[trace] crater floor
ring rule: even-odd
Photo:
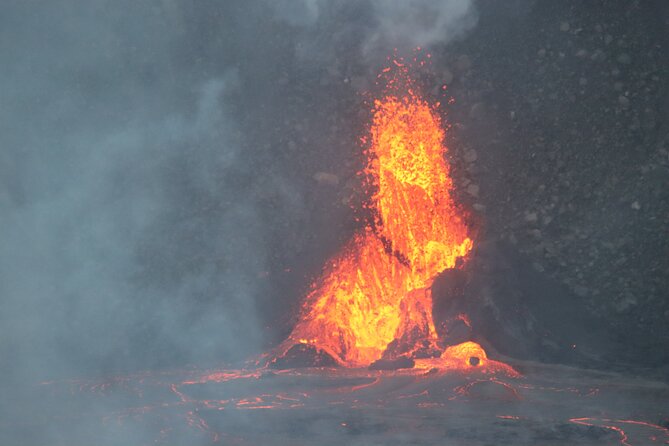
[[[669,444],[669,387],[666,383],[580,369],[525,362],[512,364],[522,375],[514,377],[501,373],[490,375],[482,369],[469,372],[446,372],[435,369],[386,371],[317,368],[274,371],[263,369],[226,369],[149,372],[98,380],[75,380],[41,383],[34,388],[40,402],[29,414],[17,414],[17,419],[1,421],[0,439],[23,438],[27,444],[47,442],[51,444],[123,444],[340,445],[344,444],[485,445],[513,444],[518,445],[626,445]]]

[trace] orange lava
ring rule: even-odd
[[[486,359],[484,350],[477,344],[470,342],[448,348],[442,353],[433,321],[431,287],[433,280],[440,272],[456,266],[456,260],[465,257],[473,246],[462,213],[452,198],[453,183],[445,157],[444,128],[437,111],[422,98],[403,61],[393,61],[392,68],[385,69],[386,88],[381,98],[374,101],[373,116],[368,143],[368,163],[364,172],[369,179],[371,208],[375,216],[374,224],[357,233],[326,265],[322,275],[314,284],[304,302],[300,318],[292,333],[282,346],[284,352],[296,343],[311,344],[327,352],[342,365],[350,367],[366,366],[379,359],[392,359],[402,356],[412,358],[432,358],[426,363],[466,367],[482,365]],[[476,356],[475,365],[469,362],[470,356]]]

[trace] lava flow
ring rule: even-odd
[[[422,98],[407,66],[400,60],[394,60],[390,68],[384,69],[380,78],[387,80],[382,98],[374,101],[373,117],[367,151],[368,162],[364,172],[371,197],[370,209],[374,214],[373,223],[354,235],[339,253],[327,262],[323,274],[314,284],[303,305],[300,319],[289,337],[280,347],[282,354],[295,345],[304,344],[329,355],[340,365],[351,367],[367,366],[378,360],[416,359],[416,365],[462,368],[481,366],[487,361],[484,351],[477,343],[469,342],[443,349],[439,342],[432,315],[431,285],[436,276],[444,270],[456,267],[456,261],[466,256],[473,247],[462,212],[452,198],[453,184],[445,157],[444,128],[435,107]]]

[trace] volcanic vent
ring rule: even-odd
[[[439,272],[456,267],[460,258],[464,260],[473,246],[461,208],[455,203],[452,194],[453,184],[445,157],[444,128],[436,109],[439,104],[432,106],[422,97],[410,74],[412,68],[397,58],[378,76],[385,84],[381,98],[374,101],[372,122],[369,136],[363,139],[366,146],[367,165],[363,173],[371,200],[369,206],[374,216],[373,221],[360,231],[328,262],[303,303],[300,319],[270,365],[280,366],[296,356],[312,355],[311,365],[339,365],[350,367],[377,365],[385,362],[405,366],[437,366],[449,368],[494,367],[502,365],[486,359],[485,351],[473,341],[449,347],[441,344],[433,322],[431,284]]]

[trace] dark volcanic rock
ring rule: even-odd
[[[490,237],[509,242],[546,280],[525,272],[512,279],[518,282],[527,277],[532,281],[518,296],[507,296],[508,301],[532,299],[533,311],[521,304],[518,331],[533,332],[541,336],[548,357],[558,350],[581,349],[582,343],[563,344],[575,323],[570,321],[562,328],[554,326],[558,314],[572,313],[597,331],[608,331],[608,356],[614,362],[658,367],[669,363],[669,350],[661,347],[669,343],[669,301],[666,296],[669,285],[669,239],[666,234],[669,199],[669,85],[666,74],[669,67],[669,3],[665,0],[638,2],[577,1],[553,2],[499,2],[484,0],[477,29],[442,52],[443,66],[454,66],[460,54],[469,54],[471,64],[465,79],[457,78],[448,88],[455,101],[448,110],[449,120],[455,124],[449,133],[458,201],[473,209]],[[479,104],[485,104],[485,120],[471,112]],[[490,309],[506,309],[483,296]],[[476,150],[476,162],[469,162],[467,153]],[[548,336],[539,333],[545,325],[551,326]],[[476,197],[469,192],[471,184],[478,186]],[[535,311],[552,305],[555,311]],[[541,281],[553,283],[545,287],[536,287]],[[493,301],[502,298],[493,289]],[[558,294],[568,296],[559,304]]]
[[[460,344],[472,340],[474,335],[472,327],[467,320],[461,317],[457,317],[448,319],[438,325],[437,330],[438,334],[443,345],[450,346]]]
[[[292,347],[282,356],[274,358],[268,365],[270,368],[279,369],[299,368],[310,367],[335,367],[338,365],[334,358],[326,352],[310,344],[297,344]]]
[[[439,357],[442,352],[438,349],[423,335],[406,336],[401,339],[395,339],[389,343],[382,356],[382,360],[394,360],[401,357],[411,357],[415,359],[424,358],[432,358]]]
[[[520,358],[538,358],[550,362],[586,364],[593,366],[605,359],[612,360],[614,347],[597,320],[582,309],[578,296],[544,272],[536,270],[528,259],[511,246],[500,242],[488,242],[481,239],[463,269],[446,271],[434,282],[433,290],[435,324],[443,343],[454,344],[471,339],[486,343],[503,354]],[[461,319],[457,319],[459,314],[466,314],[471,327]]]
[[[467,396],[480,400],[490,400],[511,401],[520,399],[517,393],[511,386],[498,382],[484,380],[486,381],[474,382],[467,390]]]
[[[432,287],[433,301],[433,314],[437,331],[441,342],[445,345],[455,345],[472,340],[473,335],[471,326],[466,318],[467,304],[467,296],[465,292],[471,274],[469,269],[456,268],[456,269],[447,270],[440,274],[434,282]]]
[[[414,367],[415,363],[413,359],[405,357],[401,357],[396,359],[380,359],[374,362],[369,366],[369,370],[392,370],[412,368]]]
[[[442,272],[435,280],[432,287],[433,296],[438,296],[442,299],[434,302],[433,314],[440,319],[445,319],[454,318],[465,311],[466,307],[466,302],[465,289],[470,279],[470,268],[465,269],[452,269]]]

